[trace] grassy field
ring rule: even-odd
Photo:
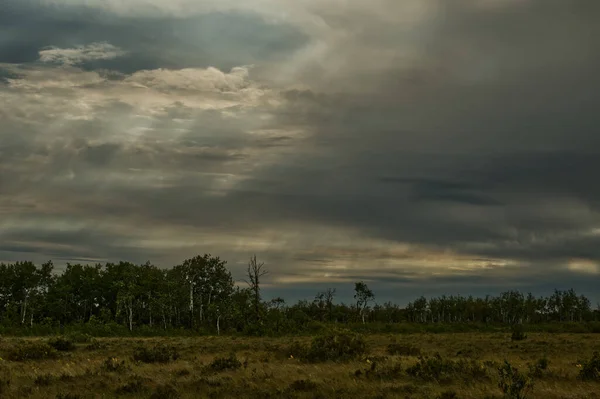
[[[600,381],[577,378],[583,363],[600,349],[600,334],[556,334],[530,333],[524,341],[512,341],[508,333],[456,333],[444,334],[366,335],[366,352],[351,359],[337,362],[319,360],[310,362],[303,360],[306,345],[311,345],[311,338],[181,337],[175,338],[80,338],[73,348],[66,342],[52,343],[62,351],[47,351],[49,338],[0,338],[0,398],[179,398],[443,398],[503,398],[498,368],[502,367],[505,359],[533,384],[527,393],[527,398],[600,398]],[[160,349],[152,351],[158,343]]]

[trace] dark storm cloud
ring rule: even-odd
[[[46,254],[60,257],[144,260],[173,264],[197,251],[217,253],[228,260],[238,278],[250,253],[260,253],[272,269],[271,293],[290,283],[298,293],[314,294],[318,284],[337,285],[367,279],[384,298],[432,293],[483,294],[513,287],[543,293],[552,288],[578,288],[589,293],[600,272],[597,264],[575,264],[577,260],[600,262],[600,190],[595,182],[600,169],[599,105],[600,99],[599,3],[590,1],[422,1],[426,16],[403,20],[400,2],[351,3],[344,11],[321,1],[310,9],[326,28],[312,32],[305,26],[266,23],[260,14],[237,12],[152,16],[118,15],[106,10],[70,6],[45,8],[11,0],[9,15],[0,16],[0,97],[4,122],[0,130],[0,215],[8,216],[0,228],[0,258]],[[38,62],[40,49],[56,49],[47,58],[64,61],[81,59],[95,42],[99,52],[75,67]],[[236,70],[230,68],[251,63],[257,63],[258,73]],[[213,65],[224,71],[198,70]]]
[[[83,67],[91,70],[104,69],[126,73],[131,73],[141,69],[203,67],[213,66],[225,70],[241,65],[272,60],[292,52],[306,42],[306,37],[292,27],[270,24],[258,15],[235,13],[213,13],[180,18],[165,16],[146,18],[120,16],[83,5],[65,7],[35,0],[6,0],[0,18],[0,62],[17,63],[35,62],[41,49],[49,47],[70,48],[95,42],[109,42],[127,52],[122,58],[107,60],[91,60],[84,63]]]

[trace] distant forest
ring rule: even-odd
[[[376,296],[364,282],[355,282],[353,303],[335,303],[335,288],[316,293],[313,301],[304,300],[288,305],[283,298],[263,299],[261,295],[261,280],[268,272],[255,256],[249,260],[244,289],[235,285],[225,261],[207,254],[189,259],[171,269],[161,269],[149,263],[138,265],[126,262],[90,265],[70,264],[60,273],[55,273],[52,261],[38,266],[31,262],[17,262],[13,264],[0,264],[0,326],[4,331],[20,329],[54,330],[76,325],[108,334],[121,332],[182,330],[210,334],[239,333],[251,335],[298,333],[316,331],[331,323],[367,328],[374,325],[391,327],[403,323],[426,325],[490,325],[591,324],[600,320],[600,306],[593,307],[588,298],[576,294],[574,290],[556,291],[550,297],[537,297],[516,291],[507,291],[498,296],[481,298],[457,296],[443,296],[429,299],[421,297],[402,307],[390,302],[376,303]]]

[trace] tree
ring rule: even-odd
[[[365,312],[370,302],[374,300],[374,294],[363,281],[355,283],[355,293],[354,298],[356,301],[356,306],[359,311],[360,316],[364,325],[365,322]]]
[[[258,263],[257,259],[255,254],[252,258],[251,256],[247,269],[247,274],[248,280],[245,280],[249,287],[253,295],[253,306],[254,310],[255,320],[258,324],[262,324],[261,298],[260,291],[260,281],[262,277],[268,274],[268,271],[263,269],[264,265],[264,262]]]

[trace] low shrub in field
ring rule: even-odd
[[[28,342],[20,343],[10,350],[7,354],[7,359],[14,361],[22,361],[35,360],[52,359],[58,356],[56,349],[44,342],[38,341],[30,341]]]
[[[518,369],[513,367],[508,361],[505,361],[503,366],[498,369],[499,377],[498,385],[501,390],[507,399],[526,399],[528,394],[533,387],[533,381],[524,374],[518,371]]]
[[[420,356],[421,352],[420,348],[408,345],[399,344],[395,343],[392,343],[388,345],[386,350],[389,355],[413,356]]]
[[[110,372],[123,372],[127,370],[128,368],[125,361],[123,360],[119,360],[118,358],[114,357],[108,357],[102,364],[101,368],[105,371]]]
[[[511,330],[511,340],[514,341],[519,341],[524,340],[528,337],[526,336],[524,327],[522,324],[518,324],[514,326],[513,326]]]
[[[37,376],[34,380],[34,384],[38,386],[47,386],[51,385],[51,384],[55,378],[52,374],[42,374]]]
[[[104,343],[100,341],[95,338],[92,338],[89,342],[89,344],[84,348],[87,350],[92,351],[106,349],[107,345]]]
[[[585,360],[578,362],[577,366],[579,370],[578,378],[582,380],[600,380],[600,355],[598,352],[594,352],[592,356],[589,360]]]
[[[234,353],[232,353],[227,357],[218,357],[213,360],[208,366],[209,371],[217,372],[229,370],[234,370],[238,369],[242,367],[242,363],[239,361]]]
[[[94,339],[91,335],[79,332],[74,332],[67,335],[67,338],[74,343],[89,343]]]
[[[11,382],[11,373],[9,368],[0,366],[0,396],[1,398],[6,391],[7,391],[10,386]]]
[[[75,348],[74,342],[65,337],[60,336],[58,337],[52,338],[48,341],[48,345],[49,345],[58,351],[62,351],[65,352],[74,350]]]
[[[179,358],[179,354],[175,347],[158,344],[151,348],[143,346],[138,347],[134,352],[133,356],[134,360],[139,361],[146,363],[167,363],[171,361],[177,360]]]
[[[138,376],[134,376],[131,380],[117,388],[116,391],[117,394],[130,394],[141,393],[147,390],[145,383],[145,379]]]
[[[455,391],[449,390],[450,391],[445,391],[439,394],[436,398],[437,399],[458,399],[458,395]]]
[[[340,361],[346,361],[355,359],[364,355],[367,351],[367,345],[365,339],[360,335],[347,332],[338,331],[329,333],[325,335],[314,338],[309,347],[305,347],[299,344],[294,348],[289,348],[296,351],[298,357],[309,362]]]
[[[56,395],[56,399],[81,399],[82,397],[78,394],[73,393],[69,393],[63,394],[64,393],[59,393]]]
[[[473,360],[469,360],[461,359],[456,361],[444,359],[438,354],[433,357],[420,357],[418,362],[414,365],[407,368],[406,373],[414,377],[426,380],[436,380],[434,381],[451,380],[457,378],[461,378],[467,381],[488,379],[488,374],[487,369],[483,364]]]
[[[549,363],[548,359],[544,357],[539,359],[533,364],[529,365],[529,376],[532,377],[539,378],[543,377],[548,368]]]
[[[150,397],[150,399],[179,399],[180,395],[176,388],[171,385],[167,384],[165,385],[161,385],[157,387]]]
[[[304,392],[308,392],[316,390],[318,388],[318,384],[310,380],[301,379],[293,382],[289,385],[288,389],[291,391]]]

